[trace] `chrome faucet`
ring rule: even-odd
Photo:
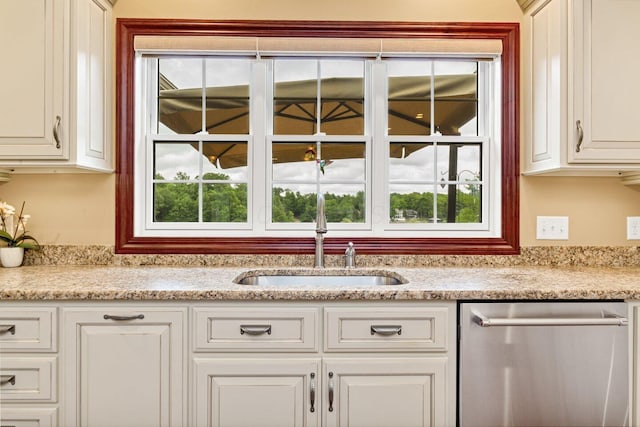
[[[327,225],[325,211],[325,201],[322,193],[318,193],[317,198],[316,230],[315,245],[315,262],[314,267],[320,268],[324,268],[324,253],[323,242],[324,236],[327,232]]]

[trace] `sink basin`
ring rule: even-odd
[[[381,271],[370,272],[366,271],[355,271],[345,270],[341,272],[329,271],[326,270],[322,271],[308,270],[310,271],[292,271],[284,273],[281,271],[251,271],[243,273],[236,278],[234,282],[241,285],[264,286],[334,286],[338,287],[361,286],[382,286],[406,284],[408,281],[401,276],[393,272]]]

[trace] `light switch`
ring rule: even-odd
[[[537,229],[536,238],[539,240],[568,240],[568,230],[569,228],[568,217],[564,216],[537,216]]]
[[[627,217],[627,240],[640,240],[640,217],[636,216],[631,217]]]

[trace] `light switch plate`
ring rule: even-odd
[[[640,240],[640,216],[627,217],[627,240]]]
[[[568,240],[568,234],[569,228],[568,217],[564,216],[537,216],[537,227],[536,238],[539,240]]]

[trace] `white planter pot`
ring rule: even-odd
[[[24,248],[20,247],[2,247],[0,250],[0,261],[3,267],[17,267],[21,266],[23,261],[24,255]]]

